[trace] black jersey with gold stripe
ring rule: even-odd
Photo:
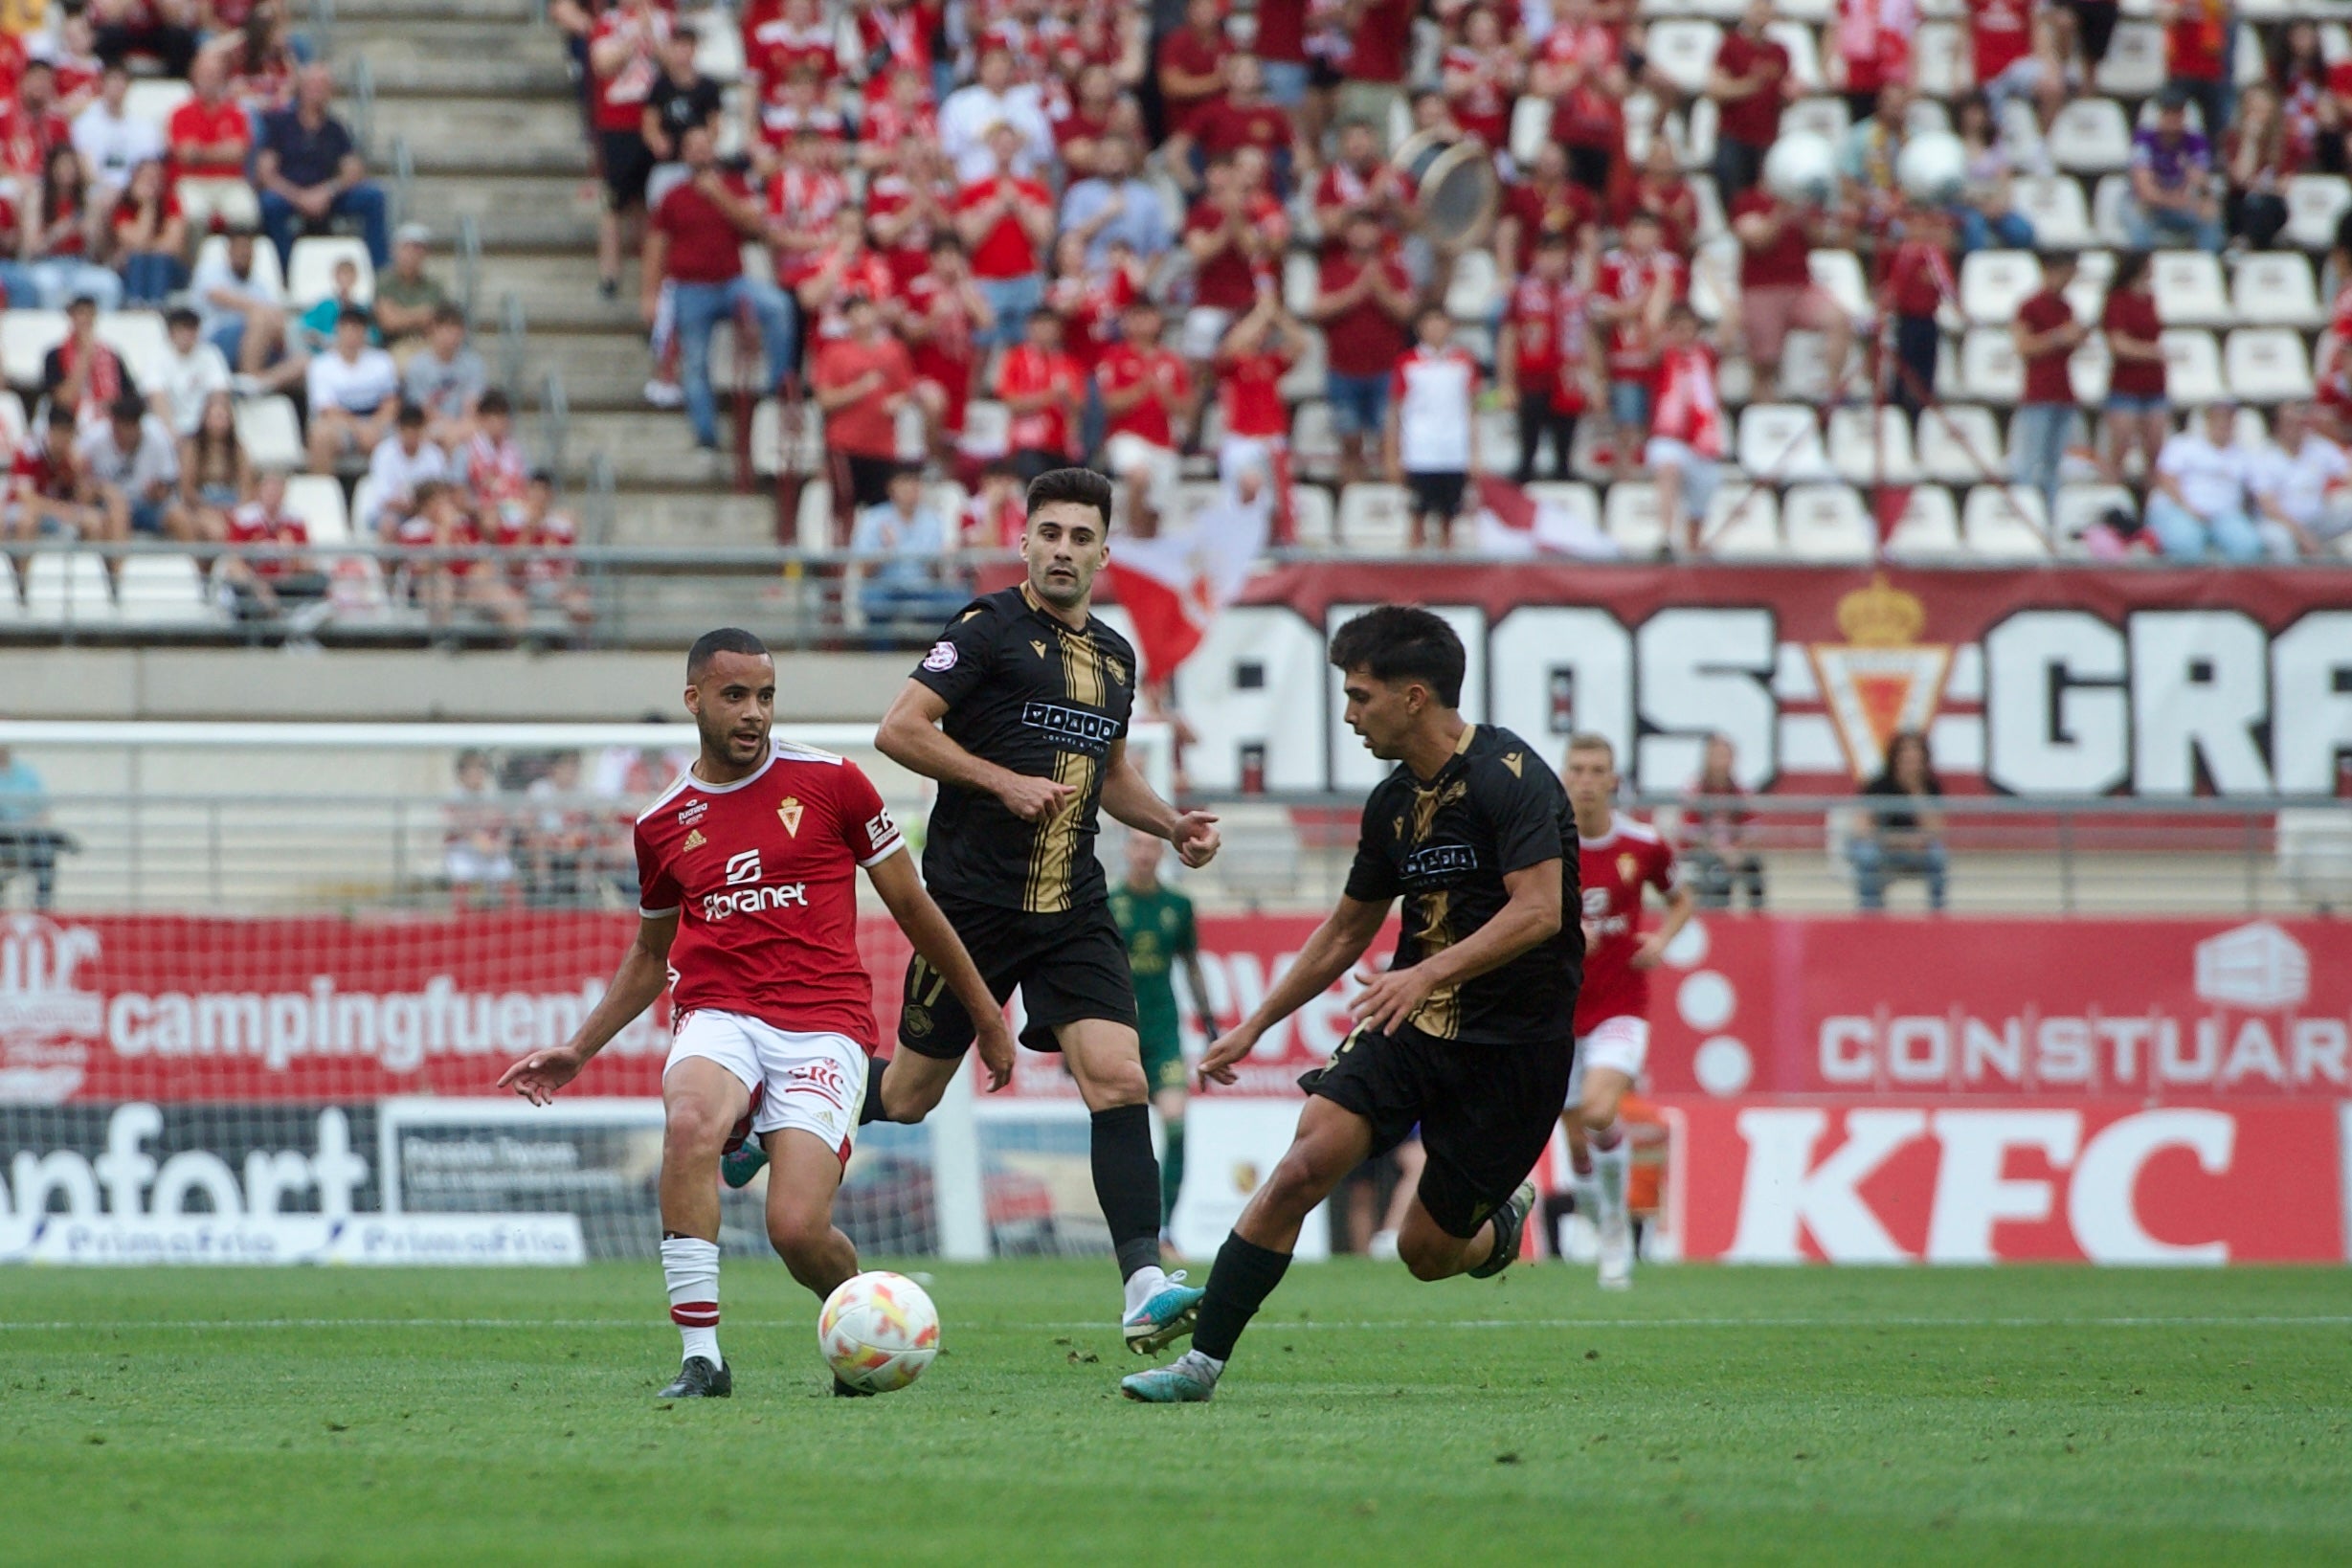
[[[1136,664],[1132,646],[1097,617],[1079,633],[1044,610],[1025,584],[977,598],[956,615],[912,674],[948,703],[943,731],[975,756],[1017,773],[1050,778],[1077,787],[1064,808],[1040,823],[1023,822],[992,795],[942,782],[926,835],[923,868],[929,888],[939,897],[1043,913],[1063,912],[1106,898],[1106,882],[1094,849],[1105,764],[1111,746],[1126,736],[1133,706]]]
[[[1562,1039],[1568,1032],[1581,975],[1582,955],[1576,828],[1564,790],[1541,756],[1510,730],[1473,724],[1435,777],[1424,781],[1400,763],[1369,795],[1345,892],[1353,900],[1383,904],[1403,896],[1401,930],[1392,968],[1404,968],[1466,939],[1500,912],[1510,898],[1505,876],[1550,860],[1560,862],[1562,924],[1557,933],[1505,965],[1431,994],[1408,1020],[1427,1036],[1474,1043],[1533,1044]]]

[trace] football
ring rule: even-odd
[[[900,1390],[911,1384],[938,1354],[939,1321],[930,1297],[913,1281],[897,1273],[878,1270],[858,1274],[838,1287],[821,1307],[818,1328],[819,1351],[836,1375],[845,1383],[862,1391],[879,1394]]]

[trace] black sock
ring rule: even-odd
[[[871,1064],[868,1072],[859,1122],[860,1127],[886,1118],[884,1109],[883,1083],[887,1063],[877,1061]]]
[[[1291,1261],[1290,1254],[1272,1251],[1249,1243],[1236,1233],[1229,1235],[1218,1253],[1198,1311],[1192,1343],[1194,1349],[1221,1362],[1229,1358],[1243,1329],[1281,1281]]]
[[[1152,1151],[1148,1107],[1138,1104],[1094,1111],[1091,1120],[1091,1165],[1096,1193],[1112,1240],[1123,1279],[1159,1262],[1158,1241],[1160,1201],[1158,1167]]]

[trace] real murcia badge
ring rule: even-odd
[[[1844,644],[1813,643],[1807,649],[1826,708],[1856,778],[1871,777],[1884,767],[1886,746],[1898,730],[1926,730],[1936,714],[1951,662],[1951,647],[1918,641],[1926,621],[1925,607],[1917,596],[1891,586],[1883,575],[1874,575],[1870,585],[1845,594],[1837,603],[1836,623],[1848,640]]]
[[[790,836],[796,837],[804,808],[802,803],[795,796],[787,796],[778,807],[777,815]]]

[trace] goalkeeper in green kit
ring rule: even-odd
[[[1181,1049],[1179,1020],[1172,972],[1177,961],[1183,962],[1194,1010],[1207,1034],[1216,1033],[1199,963],[1193,902],[1157,879],[1166,842],[1144,833],[1133,833],[1127,839],[1125,881],[1109,894],[1109,908],[1126,944],[1137,1009],[1142,1063],[1154,1104],[1164,1123],[1167,1146],[1161,1161],[1162,1253],[1174,1256],[1168,1231],[1182,1180],[1187,1071]]]

